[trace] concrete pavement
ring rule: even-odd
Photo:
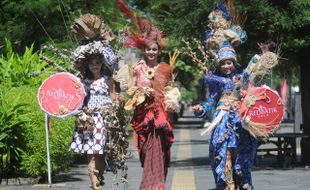
[[[200,136],[200,131],[202,124],[200,119],[194,118],[191,112],[185,112],[184,117],[179,119],[179,121],[175,126],[175,142],[172,147],[172,165],[169,171],[166,184],[168,190],[212,190],[214,187],[214,182],[208,158],[208,136]],[[282,169],[273,166],[275,158],[264,158],[268,164],[261,167],[255,167],[252,176],[255,189],[260,190],[281,190],[310,189],[310,169],[303,167],[297,167],[290,169]],[[87,173],[87,168],[86,164],[76,164],[69,172],[58,174],[52,178],[54,186],[51,189],[61,190],[78,189],[85,190],[89,189],[89,179]],[[105,175],[105,179],[106,184],[103,189],[112,190],[138,190],[142,172],[136,151],[134,150],[131,142],[131,148],[132,158],[128,160],[128,183],[122,183],[119,181],[113,181],[113,175],[109,173]],[[0,190],[17,190],[21,189],[30,190],[36,190],[47,189],[47,187],[25,185],[23,186],[0,186]],[[291,130],[282,128],[283,131]]]

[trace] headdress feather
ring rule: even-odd
[[[133,27],[131,27],[132,30],[127,32],[127,37],[124,43],[125,47],[134,47],[142,49],[147,43],[151,41],[156,41],[159,45],[161,50],[164,46],[164,44],[163,33],[156,27],[155,27],[149,19],[142,19],[136,14],[121,0],[117,0],[117,4],[121,11],[124,16],[130,19],[133,23]]]

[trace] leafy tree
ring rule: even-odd
[[[114,1],[106,0],[99,1],[79,0],[78,1],[72,0],[29,0],[25,1],[21,0],[4,0],[0,2],[0,48],[3,47],[4,41],[5,37],[11,39],[14,43],[15,47],[20,47],[16,50],[23,51],[24,47],[30,45],[35,42],[35,49],[39,48],[41,44],[48,43],[60,48],[76,47],[78,42],[71,33],[69,27],[73,23],[74,19],[78,18],[81,14],[90,13],[102,16],[107,23],[114,29],[118,28],[123,25],[118,20],[120,14],[115,14],[119,11]]]

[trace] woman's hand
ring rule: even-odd
[[[169,112],[174,112],[176,110],[176,106],[173,104],[169,104],[166,106],[166,110]]]
[[[154,96],[154,89],[153,89],[149,87],[143,87],[143,89],[146,95],[150,97]]]
[[[203,109],[202,105],[198,104],[193,106],[192,107],[193,111],[198,114],[201,114],[203,111]]]

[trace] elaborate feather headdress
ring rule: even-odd
[[[132,25],[130,26],[130,30],[126,32],[126,37],[124,41],[124,46],[130,48],[137,48],[142,49],[149,43],[153,41],[158,42],[156,43],[160,46],[160,50],[164,48],[165,44],[164,36],[162,32],[155,26],[153,24],[149,19],[141,19],[138,15],[134,13],[132,9],[127,6],[122,0],[117,0],[117,4],[123,15],[128,18],[132,21]]]

